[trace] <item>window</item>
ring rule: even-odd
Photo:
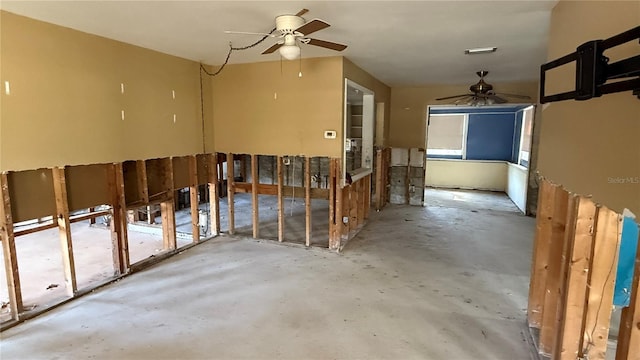
[[[523,115],[522,133],[521,134],[518,164],[527,167],[530,159],[530,153],[531,149],[533,116],[533,106],[532,106],[525,109]]]
[[[467,114],[433,114],[429,116],[427,151],[427,156],[432,157],[459,158],[465,159],[465,152],[466,124],[468,120]]]

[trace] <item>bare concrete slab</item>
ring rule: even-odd
[[[0,347],[2,359],[79,358],[122,359],[177,358],[181,359],[242,358],[279,359],[530,359],[530,350],[525,339],[525,319],[534,219],[510,212],[492,210],[486,203],[477,208],[455,207],[454,203],[435,206],[388,206],[381,212],[371,214],[371,221],[340,255],[320,248],[281,245],[271,241],[221,237],[203,243],[150,268],[3,332]]]

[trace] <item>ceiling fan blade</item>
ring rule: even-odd
[[[298,16],[301,16],[305,14],[310,10],[304,8],[302,9],[297,13],[294,15]]]
[[[503,104],[508,102],[507,100],[503,98],[496,95],[490,95],[486,97],[490,99],[491,99],[497,104]]]
[[[522,95],[513,94],[503,93],[496,93],[496,95],[499,95],[504,96],[517,98],[524,99],[531,99],[531,97],[530,96]]]
[[[264,54],[270,54],[274,52],[280,48],[283,44],[284,43],[278,42],[270,47],[261,53]]]
[[[473,96],[473,94],[462,94],[460,95],[456,95],[447,97],[437,98],[434,100],[444,100],[456,98],[460,97],[464,97]]]
[[[225,34],[231,34],[250,35],[268,36],[271,37],[279,37],[279,35],[272,34],[266,33],[249,32],[231,31],[224,31]]]
[[[464,101],[466,102],[465,105],[466,105],[470,102],[475,100],[475,98],[474,96],[469,94],[470,95],[465,95],[459,99],[454,102],[453,104],[457,106],[458,105],[462,102]]]
[[[309,39],[309,41],[304,43],[306,43],[310,45],[312,45],[321,47],[337,51],[341,51],[347,48],[347,45],[321,40],[315,39]]]
[[[331,25],[322,20],[318,19],[314,19],[310,21],[295,29],[295,32],[298,32],[306,36],[317,31],[324,29],[330,26]]]

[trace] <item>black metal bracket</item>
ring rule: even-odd
[[[617,46],[640,38],[640,26],[639,26],[604,40],[593,40],[580,45],[575,52],[564,56],[541,66],[540,77],[540,103],[546,103],[572,99],[579,100],[586,100],[606,94],[627,91],[632,91],[640,100],[640,54],[609,64],[609,58],[603,55],[604,51]],[[547,71],[569,63],[576,61],[575,90],[552,95],[545,95],[545,83]],[[620,81],[606,82],[614,79],[625,79]]]

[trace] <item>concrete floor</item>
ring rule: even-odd
[[[273,358],[508,359],[530,359],[529,345],[525,340],[525,320],[534,220],[500,207],[494,210],[486,204],[504,204],[505,198],[473,205],[474,201],[451,200],[451,194],[443,194],[437,202],[427,200],[427,207],[388,206],[380,213],[373,212],[369,223],[340,255],[321,249],[221,236],[2,333],[0,347],[2,359],[77,358],[127,359],[168,358],[194,359],[209,358]]]

